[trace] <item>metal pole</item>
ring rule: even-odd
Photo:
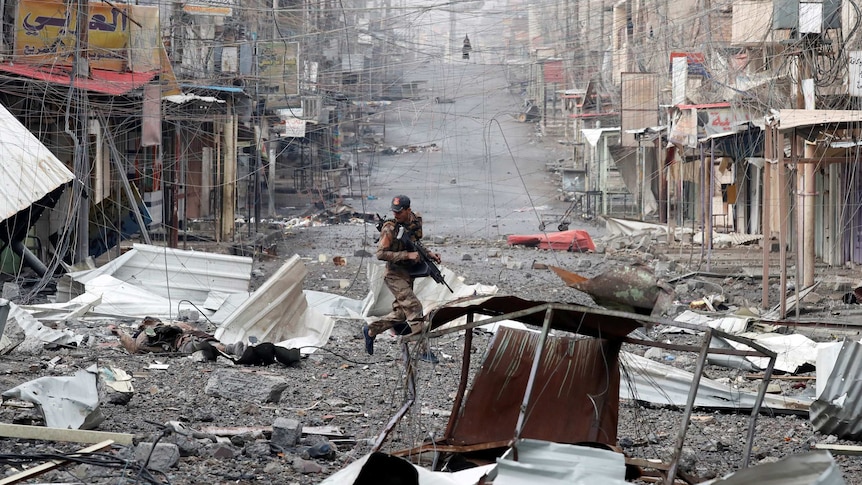
[[[667,485],[673,485],[675,480],[684,443],[685,438],[690,421],[703,371],[709,352],[710,343],[712,339],[712,329],[707,329],[704,333],[704,338],[696,365],[693,378],[680,428],[678,431],[675,444],[674,455],[669,466],[665,483]]]
[[[757,417],[767,390],[776,359],[776,356],[773,352],[769,357],[769,362],[764,372],[764,376],[758,390],[757,397],[751,412],[751,418],[749,422],[749,428],[747,434],[745,450],[741,466],[743,468],[747,468],[749,464],[755,434]]]
[[[778,156],[778,162],[777,166],[778,172],[779,226],[779,245],[780,273],[780,291],[779,295],[780,305],[780,318],[786,318],[786,311],[787,299],[786,295],[787,273],[787,225],[789,214],[787,205],[788,199],[787,195],[783,192],[786,188],[787,182],[787,171],[784,165],[783,149],[777,150]],[[796,133],[794,129],[791,135],[791,159],[794,160],[797,158],[795,146]]]
[[[71,74],[69,98],[74,104],[73,108],[74,118],[76,125],[73,137],[75,141],[74,165],[76,179],[80,183],[77,212],[77,233],[75,257],[76,262],[84,261],[89,255],[89,201],[90,189],[89,176],[90,166],[87,147],[88,134],[87,115],[88,107],[84,106],[87,99],[87,93],[75,86],[79,77],[89,78],[89,68],[87,52],[81,53],[88,42],[88,0],[79,0],[76,4],[76,26],[77,34],[73,60],[74,66]]]
[[[762,172],[762,200],[761,204],[762,220],[761,219],[763,242],[762,297],[761,307],[765,309],[769,307],[769,264],[771,249],[771,182],[772,184],[771,171],[772,161],[775,156],[774,143],[777,134],[771,125],[767,125],[765,136],[765,160]]]
[[[527,409],[543,352],[545,342],[547,338],[553,313],[553,308],[546,308],[542,330],[536,348],[535,354],[523,400],[519,412],[518,420],[516,426],[514,438],[515,442],[519,440],[525,424]]]

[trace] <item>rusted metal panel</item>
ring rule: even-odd
[[[618,417],[619,387],[618,357],[620,345],[617,341],[590,338],[548,337],[527,411],[522,437],[564,443],[574,443],[588,441],[615,444]],[[481,368],[476,376],[460,413],[453,413],[448,427],[451,431],[445,440],[448,444],[464,446],[512,439],[528,380],[539,337],[537,333],[501,327],[495,335]]]
[[[623,315],[598,308],[591,308],[568,305],[550,304],[546,302],[527,300],[512,296],[493,296],[491,297],[468,297],[448,303],[431,311],[428,316],[432,330],[443,326],[461,317],[473,314],[487,315],[492,317],[503,316],[507,319],[536,327],[542,327],[545,312],[550,305],[555,306],[550,328],[594,337],[622,339],[634,330],[643,327],[643,323],[632,318],[636,315]],[[480,322],[473,322],[475,326]]]

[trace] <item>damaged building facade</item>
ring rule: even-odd
[[[44,191],[59,190],[48,200],[26,194],[15,219],[7,219],[4,233],[4,272],[15,274],[25,265],[47,274],[51,259],[72,263],[103,254],[134,234],[147,243],[156,236],[176,248],[181,235],[192,229],[217,241],[234,242],[238,221],[256,222],[278,215],[278,208],[308,201],[325,204],[349,191],[349,171],[357,158],[351,154],[359,133],[370,133],[367,139],[383,142],[371,121],[377,104],[355,100],[357,82],[369,82],[392,73],[368,74],[372,53],[383,63],[379,39],[332,36],[347,22],[373,27],[382,13],[360,13],[345,19],[310,2],[247,2],[208,0],[167,3],[151,1],[127,3],[84,1],[18,0],[4,2],[0,54],[0,103],[73,173],[75,182],[65,181]],[[36,160],[23,166],[45,182]],[[351,58],[343,60],[344,44],[356,42],[363,48],[351,48]]]
[[[637,0],[614,1],[594,0],[523,9],[530,20],[512,28],[529,40],[530,50],[521,60],[534,66],[525,92],[544,136],[571,146],[571,156],[556,167],[569,198],[581,200],[583,213],[633,218],[698,231],[755,234],[797,254],[804,285],[812,284],[815,259],[834,266],[861,263],[858,240],[858,138],[859,14],[854,2],[778,0],[727,0],[716,2]]]

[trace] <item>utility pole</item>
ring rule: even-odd
[[[263,114],[260,105],[260,76],[258,42],[258,34],[256,32],[252,34],[253,62],[253,67],[255,75],[255,95],[253,115],[257,124],[255,146],[254,189],[253,193],[254,199],[254,230],[256,234],[259,230],[259,226],[261,215],[261,194],[260,185],[261,183],[260,172],[262,168],[262,161],[261,152],[264,148],[263,139]]]
[[[88,138],[88,110],[86,105],[87,95],[85,91],[77,87],[78,78],[89,78],[88,54],[82,51],[88,44],[88,0],[79,0],[74,3],[76,38],[69,96],[71,102],[75,125],[75,133],[68,132],[73,138],[75,144],[74,159],[74,171],[76,179],[80,183],[77,213],[77,238],[75,254],[75,262],[85,261],[89,254],[89,217],[90,167],[87,142]]]

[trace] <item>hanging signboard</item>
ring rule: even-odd
[[[237,0],[193,0],[184,3],[182,7],[183,12],[193,15],[224,16],[232,16],[233,12],[233,8],[237,6]]]
[[[16,62],[33,64],[72,65],[77,42],[78,32],[77,20],[73,9],[68,9],[62,0],[19,0],[16,18],[15,43],[13,54]],[[119,71],[124,71],[128,61],[129,35],[130,30],[129,5],[90,2],[88,11],[87,46],[84,52],[92,68]]]
[[[258,69],[261,85],[261,93],[271,97],[280,97],[298,94],[298,75],[297,62],[299,46],[297,42],[259,42],[257,46],[258,56],[257,54]]]
[[[862,51],[857,50],[848,52],[848,76],[849,94],[852,96],[862,96]]]
[[[688,67],[688,74],[695,75],[706,75],[705,62],[705,57],[703,53],[699,52],[670,52],[670,68],[672,71],[674,59],[679,58],[684,58]]]

